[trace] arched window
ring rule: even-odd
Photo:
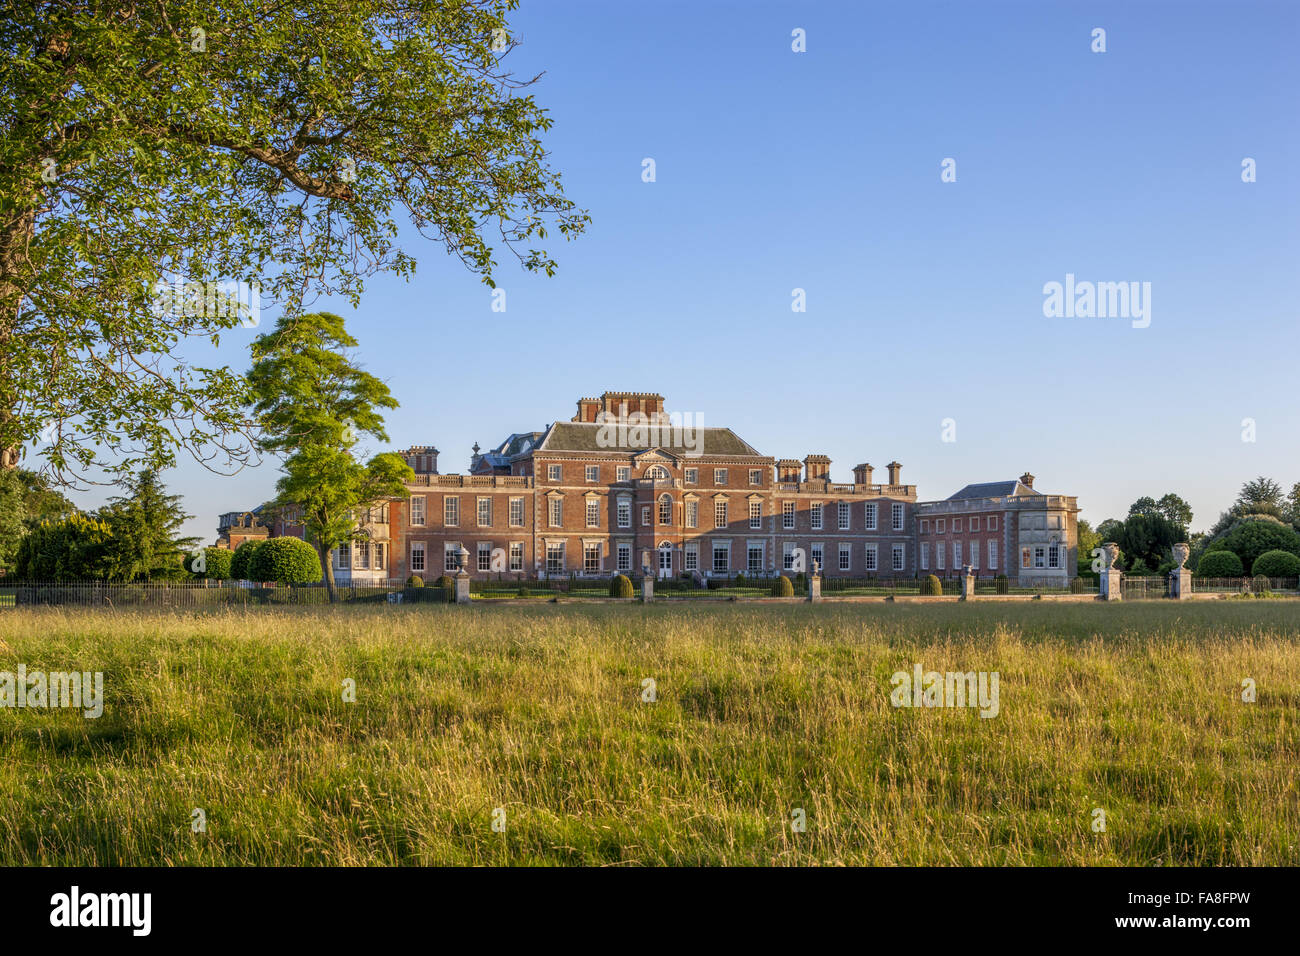
[[[647,470],[645,477],[657,480],[666,480],[670,477],[668,472],[663,466],[655,465]]]
[[[665,494],[659,498],[659,523],[662,525],[671,525],[673,505],[671,495]]]

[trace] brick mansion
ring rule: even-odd
[[[1004,574],[1018,585],[1065,584],[1077,569],[1077,498],[1036,491],[1033,476],[968,485],[943,500],[918,501],[917,486],[903,483],[898,461],[886,464],[887,481],[877,482],[872,464],[855,465],[851,484],[832,481],[828,457],[811,453],[801,460],[765,456],[727,427],[694,427],[665,412],[661,394],[607,391],[598,398],[581,398],[573,419],[510,435],[486,453],[475,445],[467,474],[440,474],[436,447],[414,446],[400,453],[414,471],[408,496],[375,503],[360,516],[357,540],[333,553],[335,579],[341,583],[384,583],[456,572],[461,546],[469,552],[469,572],[477,577],[602,577],[649,568],[659,576],[706,578],[798,573],[817,562],[826,576],[879,577],[953,576],[968,564],[982,577]],[[217,545],[232,548],[249,539],[301,533],[291,518],[261,508],[221,515]]]

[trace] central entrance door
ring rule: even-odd
[[[660,545],[659,554],[659,579],[670,578],[672,574],[672,554],[671,545],[666,542]]]

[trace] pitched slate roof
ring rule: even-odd
[[[508,467],[510,458],[532,450],[544,433],[540,432],[513,433],[494,449],[481,455],[481,460],[493,467]]]
[[[705,455],[742,456],[764,457],[729,428],[703,427],[687,433],[691,441],[689,446],[681,441],[684,429],[673,429],[666,424],[656,428],[648,426],[643,430],[636,426],[628,426],[626,436],[629,441],[641,430],[650,441],[618,448],[602,447],[598,442],[599,432],[607,426],[591,423],[557,422],[550,427],[537,449],[547,451],[604,452],[613,451],[630,451],[660,448],[671,454],[684,454],[688,452]]]
[[[1041,495],[1042,493],[1031,488],[1018,480],[991,482],[970,484],[950,496],[947,500],[993,497],[1026,496]]]

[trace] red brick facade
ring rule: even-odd
[[[485,454],[476,445],[468,475],[436,473],[437,449],[420,445],[402,453],[417,472],[405,500],[389,501],[386,512],[362,522],[362,538],[347,555],[334,555],[339,580],[401,582],[414,573],[430,580],[455,569],[460,547],[469,551],[469,571],[473,576],[512,579],[570,575],[598,577],[650,567],[659,576],[725,577],[810,570],[814,560],[830,576],[915,577],[926,547],[931,570],[940,541],[946,547],[944,567],[951,566],[953,541],[962,541],[962,563],[968,563],[972,543],[980,541],[980,573],[997,573],[1020,545],[1020,537],[1006,538],[1007,504],[995,500],[917,503],[916,486],[901,484],[901,464],[889,462],[887,483],[873,483],[873,466],[856,465],[852,484],[832,482],[829,457],[813,454],[800,461],[763,456],[729,429],[676,424],[665,413],[662,395],[606,392],[599,398],[580,398],[576,416],[538,432],[516,433]],[[994,540],[998,569],[987,568],[986,540]],[[1069,542],[1074,540],[1074,499],[1069,499]],[[961,511],[962,532],[949,532],[954,511]],[[1046,498],[1026,488],[1025,498]]]

